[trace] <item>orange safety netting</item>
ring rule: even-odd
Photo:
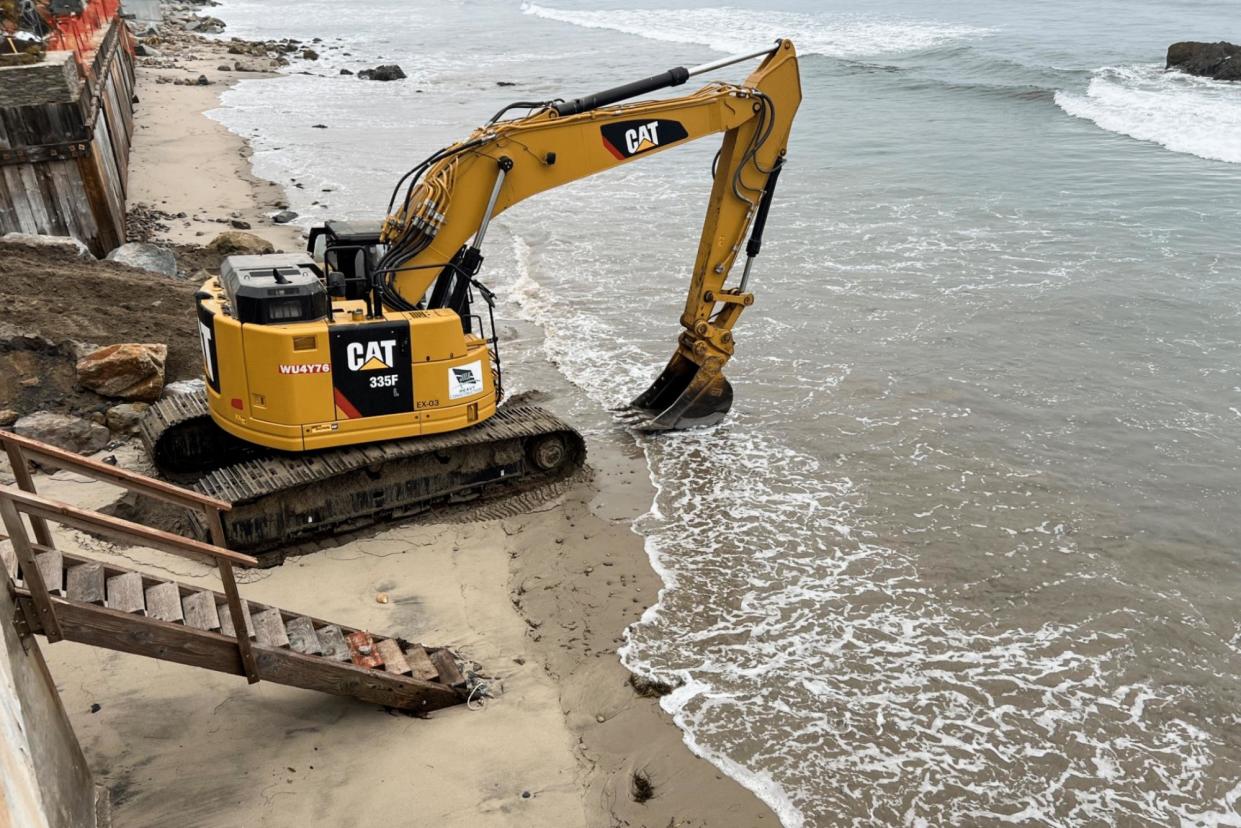
[[[108,26],[118,13],[121,0],[86,0],[83,10],[80,14],[68,15],[55,15],[51,17],[52,31],[48,40],[48,49],[56,51],[74,51],[80,63],[89,61],[99,44],[97,33]]]

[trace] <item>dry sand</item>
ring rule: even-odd
[[[298,690],[67,643],[44,648],[87,756],[99,780],[113,788],[117,826],[360,825],[515,826],[777,826],[779,821],[755,797],[691,754],[656,700],[637,695],[615,653],[624,631],[656,597],[660,584],[630,523],[650,505],[652,492],[640,450],[623,431],[588,436],[592,472],[530,514],[474,522],[458,511],[449,521],[391,526],[291,560],[277,569],[244,573],[242,596],[431,644],[451,646],[497,677],[497,696],[476,712],[460,706],[420,719],[395,715],[359,702]],[[131,177],[132,199],[190,216],[169,228],[169,240],[200,242],[222,229],[213,219],[238,211],[262,234],[287,250],[297,243],[292,231],[265,222],[280,192],[251,178],[242,141],[200,113],[217,105],[218,86],[156,84],[158,75],[225,77],[211,69],[223,60],[201,43],[183,69],[139,69],[139,110]],[[204,567],[148,550],[119,549],[65,530],[62,545],[204,584],[215,583]],[[102,506],[114,491],[59,473],[37,478],[42,493],[82,505]],[[549,365],[522,366],[527,381],[550,391],[549,408],[565,411],[577,392]],[[640,804],[630,795],[634,771],[648,775],[655,798]],[[113,452],[126,467],[146,464],[132,444]]]

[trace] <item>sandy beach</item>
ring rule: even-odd
[[[241,593],[248,598],[452,648],[493,676],[494,695],[477,709],[460,706],[414,719],[359,702],[234,677],[68,643],[45,646],[46,656],[92,770],[112,791],[116,826],[353,825],[528,826],[776,826],[777,818],[751,794],[690,752],[655,697],[637,692],[615,654],[625,628],[655,602],[661,585],[631,524],[650,507],[653,493],[642,451],[627,433],[588,433],[589,471],[525,510],[461,508],[432,518],[351,536],[290,559],[281,567],[242,573]],[[204,115],[239,72],[219,69],[235,60],[219,42],[169,31],[160,40],[161,57],[139,60],[137,120],[130,174],[130,203],[157,210],[164,228],[151,230],[151,241],[203,245],[221,231],[243,224],[281,249],[298,249],[301,231],[269,219],[282,203],[280,187],[251,175],[246,142]],[[63,545],[192,583],[215,584],[207,568],[146,549],[118,547],[63,529]],[[83,506],[103,506],[115,497],[114,491],[63,473],[36,476],[40,492]],[[541,391],[539,403],[560,414],[581,394],[548,364],[521,366],[524,383]],[[145,470],[141,449],[134,442],[110,451],[123,466]],[[525,322],[503,323],[536,341],[542,332]],[[649,780],[651,798],[638,795],[634,778]],[[207,85],[176,84],[203,76]]]

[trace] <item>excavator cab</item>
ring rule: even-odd
[[[371,295],[372,274],[377,263],[387,249],[380,240],[382,221],[332,221],[312,228],[307,241],[307,251],[315,260],[323,262],[329,288],[333,296],[351,300],[366,299]]]

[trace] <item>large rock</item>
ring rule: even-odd
[[[357,78],[379,81],[390,81],[404,79],[407,77],[399,65],[392,64],[390,65],[383,65],[370,69],[361,70],[357,74]]]
[[[129,434],[136,432],[141,418],[149,408],[149,404],[141,402],[119,404],[108,409],[105,416],[108,428],[115,432]]]
[[[132,267],[157,273],[170,277],[177,277],[177,264],[175,256],[171,250],[154,244],[146,243],[126,243],[110,251],[105,258],[109,260]]]
[[[66,450],[86,454],[93,453],[104,448],[110,441],[110,433],[106,427],[82,418],[49,412],[38,412],[18,419],[12,428],[17,434],[57,446]]]
[[[1224,41],[1216,43],[1192,42],[1179,42],[1170,46],[1167,53],[1167,68],[1180,70],[1193,75],[1229,81],[1241,81],[1241,47]]]
[[[180,380],[170,383],[164,388],[164,396],[172,396],[186,394],[198,394],[205,393],[206,384],[204,380],[200,378],[192,379]]]
[[[85,259],[95,260],[95,257],[84,243],[74,237],[42,235],[11,232],[0,236],[0,241],[34,247],[57,247],[72,250]]]
[[[225,232],[216,236],[206,247],[211,250],[223,256],[245,254],[264,254],[273,253],[275,249],[271,243],[254,234],[234,230]]]
[[[164,371],[168,348],[163,344],[143,344],[128,343],[108,346],[97,350],[79,360],[76,367],[80,385],[104,396],[130,400],[152,402],[158,399],[164,387]]]

